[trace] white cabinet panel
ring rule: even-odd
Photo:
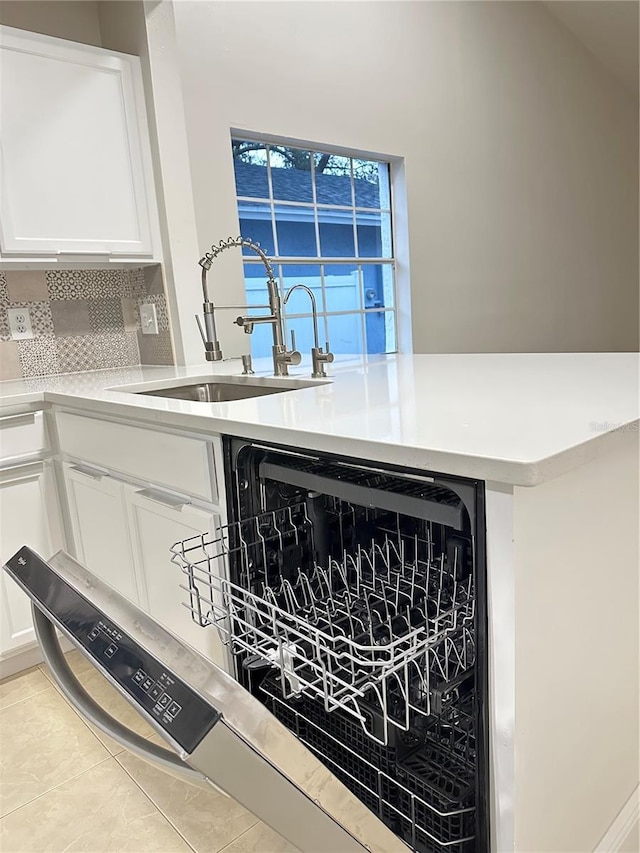
[[[64,464],[64,474],[69,506],[69,512],[77,559],[96,575],[134,602],[139,602],[139,597],[129,533],[129,527],[124,500],[124,483],[87,467]]]
[[[215,501],[215,480],[212,447],[210,442],[167,432],[81,416],[66,412],[59,412],[56,416],[59,445],[61,451],[73,457],[146,482],[154,482],[176,491],[200,497],[208,501]]]
[[[218,520],[218,516],[210,511],[183,504],[172,505],[170,495],[156,492],[152,499],[144,492],[130,488],[128,492],[128,504],[131,521],[131,528],[139,574],[144,588],[143,602],[150,614],[172,632],[227,670],[225,650],[214,627],[201,628],[192,620],[190,611],[182,604],[188,601],[188,593],[179,587],[188,580],[171,561],[170,548],[175,542],[212,531]]]
[[[0,27],[0,102],[2,130],[0,141],[0,247],[3,255],[72,254],[105,254],[153,258],[156,209],[139,58],[12,28]]]
[[[47,443],[44,420],[44,415],[42,411],[0,416],[0,457],[5,461],[14,457],[18,457],[29,454],[36,454],[46,449]]]
[[[0,473],[0,558],[3,563],[25,544],[48,560],[62,545],[54,480],[49,463],[38,462],[10,469]],[[1,617],[0,626],[0,654],[12,653],[35,641],[28,598],[5,572],[0,572]]]

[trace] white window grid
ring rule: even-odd
[[[312,202],[299,202],[288,199],[278,199],[274,194],[271,159],[271,145],[265,142],[268,197],[246,196],[237,195],[237,202],[257,203],[269,210],[274,250],[269,256],[277,276],[281,297],[285,294],[284,269],[288,266],[315,266],[319,268],[322,298],[317,310],[319,327],[324,329],[324,335],[320,331],[321,343],[329,340],[329,317],[360,315],[361,337],[364,348],[367,340],[366,319],[367,314],[384,314],[387,334],[395,343],[396,352],[398,336],[396,310],[395,261],[393,250],[393,221],[390,177],[387,172],[388,205],[377,207],[367,207],[355,204],[355,179],[353,160],[362,158],[341,154],[350,159],[351,206],[318,202],[315,169],[315,154],[333,153],[313,148],[301,149],[310,152]],[[276,206],[282,206],[302,208],[313,212],[316,248],[321,247],[319,210],[333,210],[351,213],[355,255],[340,257],[321,255],[286,256],[280,255],[277,227]],[[354,266],[358,276],[358,308],[336,311],[327,310],[326,267],[337,266]],[[388,215],[391,221],[388,255],[379,257],[359,257],[358,213]],[[376,265],[382,267],[383,273],[385,303],[383,307],[364,307],[364,293],[363,266]],[[312,317],[311,310],[298,313],[286,312],[284,322]],[[262,264],[260,258],[248,254],[243,256],[243,263],[249,265]],[[389,162],[367,158],[367,162],[377,162],[390,170]],[[380,199],[383,199],[383,187],[380,183]]]

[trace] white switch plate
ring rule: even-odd
[[[140,316],[142,332],[144,334],[159,334],[156,309],[155,303],[145,303],[140,306]]]
[[[31,324],[30,314],[28,308],[9,308],[7,312],[12,339],[19,340],[30,339],[34,337]]]

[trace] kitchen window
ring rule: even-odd
[[[298,148],[276,142],[233,137],[232,142],[238,211],[242,235],[258,242],[271,259],[283,295],[292,284],[305,283],[316,296],[321,347],[328,340],[334,353],[387,353],[397,351],[395,283],[390,176],[390,162],[310,148]],[[307,294],[300,289],[292,294],[285,309],[288,336],[293,329],[298,350],[308,351],[312,345],[311,303]],[[258,256],[243,249],[247,306],[265,304],[264,268]],[[271,328],[257,325],[251,339],[254,358],[271,355]],[[268,310],[253,308],[257,314]]]

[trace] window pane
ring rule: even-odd
[[[357,265],[325,265],[324,270],[325,300],[325,310],[330,312],[360,310],[362,306],[360,302],[360,281]]]
[[[353,227],[353,211],[318,209],[320,248],[320,255],[326,257],[345,257],[350,258],[355,257],[355,245]]]
[[[316,241],[313,207],[300,207],[280,204],[275,206],[276,225],[278,238],[278,252],[281,256],[308,257],[314,257],[318,256]]]
[[[270,147],[270,160],[273,195],[274,199],[312,203],[313,199],[312,192],[311,153],[300,149],[282,146]]]
[[[302,353],[304,359],[309,359],[310,351],[314,345],[313,322],[311,313],[304,317],[286,318],[286,343],[289,348],[291,347],[291,331],[295,332],[295,341],[296,349]],[[319,339],[320,346],[324,347],[325,341],[323,318],[318,317]]]
[[[258,316],[263,316],[269,313],[269,308],[257,308],[256,305],[266,305],[268,299],[266,285],[266,273],[262,264],[250,264],[244,263],[245,288],[248,313]],[[273,340],[272,329],[270,325],[259,325],[255,325],[251,337],[251,353],[254,358],[267,357],[271,356]],[[232,322],[242,312],[239,310],[224,312],[225,320],[228,315],[228,322]]]
[[[394,287],[393,270],[391,265],[371,265],[362,265],[361,271],[362,281],[363,302],[365,309],[380,308],[394,308]]]
[[[268,301],[267,286],[266,288],[267,276],[263,263],[252,264],[244,263],[244,268],[245,288],[246,294],[247,306],[266,305]],[[268,309],[263,309],[259,310],[252,310],[251,313],[262,314],[268,314]],[[241,312],[237,311],[233,319]]]
[[[336,354],[344,354],[359,353],[363,352],[362,327],[362,320],[360,314],[348,314],[346,315],[329,315],[327,318],[329,337],[329,341],[332,352]]]
[[[394,312],[389,311],[387,312],[373,312],[365,314],[366,346],[366,352],[370,354],[396,352]]]
[[[272,328],[267,324],[254,326],[254,330],[251,335],[251,354],[254,359],[263,358],[271,358],[272,354],[273,339]]]
[[[355,204],[357,207],[378,208],[386,206],[381,201],[381,181],[386,182],[387,165],[372,161],[353,159]]]
[[[326,204],[346,206],[353,206],[351,179],[351,163],[350,158],[327,154],[315,153],[315,164],[316,200],[318,204]]]
[[[236,189],[237,196],[246,196],[256,198],[269,198],[267,170],[267,158],[266,145],[254,151],[252,147],[260,143],[236,140],[232,140]]]
[[[391,217],[389,213],[363,213],[359,211],[356,214],[358,245],[358,257],[374,257],[389,258],[393,257],[392,244]]]
[[[294,284],[303,284],[310,288],[315,295],[318,312],[323,310],[321,273],[318,265],[297,265],[281,265],[283,288],[285,294]],[[292,293],[284,309],[287,315],[308,313],[312,310],[310,298],[305,291],[300,288]]]
[[[238,202],[238,207],[241,235],[258,243],[268,256],[275,254],[270,205],[252,202]],[[254,252],[243,246],[242,254],[257,257]]]

